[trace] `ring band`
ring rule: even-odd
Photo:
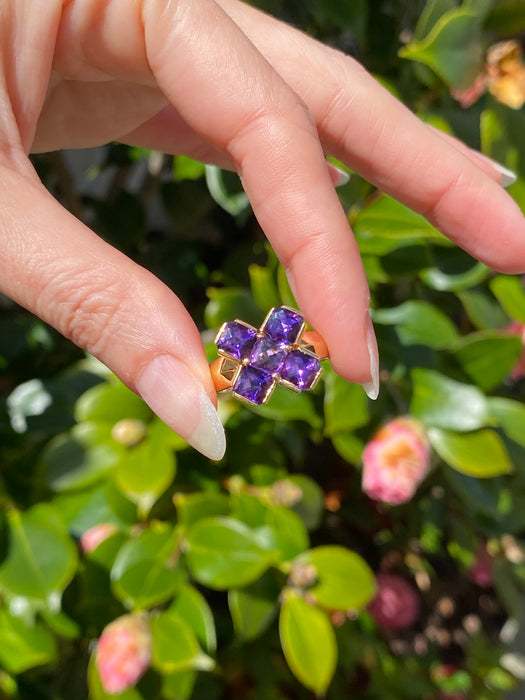
[[[298,393],[315,387],[322,373],[321,360],[327,359],[329,355],[326,343],[317,331],[307,331],[304,318],[298,311],[287,306],[280,306],[271,308],[259,329],[237,319],[222,325],[215,339],[219,357],[210,364],[210,370],[216,391],[220,393],[231,392],[237,399],[252,405],[266,404],[278,384]]]

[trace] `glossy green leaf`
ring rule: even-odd
[[[174,499],[179,523],[186,527],[190,527],[195,523],[205,518],[216,516],[227,515],[230,510],[229,498],[226,494],[212,491],[204,491],[190,494],[180,493],[175,494]]]
[[[404,303],[397,307],[374,310],[372,316],[374,323],[389,325],[394,325],[400,341],[404,345],[423,345],[437,349],[453,347],[459,337],[454,325],[446,315],[430,303],[417,300],[411,300]]]
[[[293,484],[299,487],[301,491],[301,499],[296,503],[290,507],[301,519],[308,530],[314,530],[319,526],[324,510],[324,494],[319,485],[308,476],[300,474],[290,475],[287,479]]]
[[[259,496],[248,493],[244,491],[231,494],[231,516],[235,519],[240,521],[252,529],[263,527],[266,523],[267,513],[267,506],[263,502]]]
[[[78,422],[86,421],[114,423],[123,418],[131,418],[148,422],[153,415],[151,409],[133,392],[123,384],[114,379],[112,381],[99,384],[91,388],[80,397],[75,406],[75,417]]]
[[[264,544],[264,548],[276,551],[279,561],[289,561],[307,549],[309,545],[309,540],[306,528],[300,517],[291,510],[283,506],[271,506],[266,513],[266,525],[258,531],[258,541]]]
[[[498,299],[511,319],[525,323],[525,287],[518,277],[501,275],[496,277],[491,281],[490,286],[491,290]]]
[[[111,580],[115,595],[129,607],[136,609],[148,608],[168,600],[180,587],[184,580],[184,573],[178,563],[179,532],[159,523],[142,532],[136,537],[130,540],[120,549],[111,571]]]
[[[264,313],[266,314],[270,308],[280,305],[281,301],[276,281],[274,270],[270,267],[265,267],[255,264],[249,265],[250,285],[253,296],[256,302]]]
[[[296,560],[302,564],[312,564],[317,572],[317,581],[309,590],[319,604],[329,609],[344,610],[353,610],[360,609],[370,601],[375,592],[375,581],[373,573],[365,561],[356,553],[343,547],[334,545],[315,547]]]
[[[64,491],[87,487],[103,479],[110,470],[114,468],[119,461],[122,449],[110,436],[110,424],[104,423],[83,422],[76,425],[69,431],[54,438],[46,447],[42,455],[41,461],[50,488],[55,491]]]
[[[125,450],[115,469],[115,483],[125,496],[138,505],[141,515],[146,516],[153,505],[171,484],[175,475],[175,458],[173,452],[161,442],[150,437],[135,447]]]
[[[508,325],[508,317],[497,302],[483,291],[470,289],[459,293],[458,296],[463,305],[470,320],[475,327],[482,330],[500,328]]]
[[[314,428],[320,428],[322,425],[322,420],[316,410],[311,397],[306,393],[297,393],[283,387],[277,386],[268,404],[264,405],[250,407],[255,413],[269,419],[279,421],[286,421],[299,420],[304,421]]]
[[[27,431],[28,427],[28,418],[41,415],[53,402],[53,397],[43,382],[39,379],[32,379],[17,386],[9,395],[6,401],[6,405],[12,428],[18,433],[23,433]]]
[[[347,381],[338,376],[332,371],[326,372],[324,409],[325,419],[325,433],[330,436],[342,431],[350,431],[367,424],[369,417],[368,403],[366,395],[361,386]]]
[[[482,67],[483,50],[480,31],[481,25],[480,18],[475,11],[461,8],[451,10],[441,16],[424,39],[411,42],[400,50],[399,56],[420,62],[432,68],[441,79],[449,85],[459,89],[469,87],[481,71]]]
[[[154,616],[151,620],[152,646],[152,664],[155,669],[163,673],[173,673],[190,669],[211,670],[214,665],[213,660],[202,652],[195,633],[185,620],[171,609]]]
[[[412,371],[413,387],[413,393],[410,408],[410,414],[430,427],[436,427],[458,431],[469,431],[474,430],[490,423],[485,395],[476,387],[455,381],[444,375],[432,370],[419,368]]]
[[[523,403],[510,399],[495,396],[488,398],[488,409],[495,422],[512,440],[525,447],[525,406]]]
[[[418,20],[414,33],[414,37],[416,40],[420,40],[424,39],[443,15],[447,12],[458,7],[456,0],[427,0],[423,10]]]
[[[283,603],[280,614],[279,625],[281,643],[286,660],[292,672],[303,685],[318,695],[324,695],[331,681],[336,668],[337,660],[337,648],[334,631],[326,614],[322,611],[310,605],[303,599],[290,595]]]
[[[192,526],[187,535],[187,560],[191,573],[198,582],[218,590],[246,585],[259,578],[275,559],[276,553],[261,548],[255,532],[239,521],[224,517],[203,519]]]
[[[518,360],[522,350],[522,342],[519,337],[495,331],[481,331],[462,338],[454,354],[456,358],[466,372],[482,390],[488,391],[494,388],[507,377]]]
[[[164,673],[162,676],[162,697],[168,700],[189,700],[192,696],[197,676],[197,672],[192,670],[187,670],[169,674]]]
[[[214,619],[210,608],[204,596],[195,588],[185,583],[179,591],[169,609],[178,614],[181,619],[185,621],[194,632],[198,640],[209,652],[213,653],[216,649],[216,637]]]
[[[20,618],[12,617],[4,608],[0,613],[0,666],[11,673],[17,674],[42,665],[55,662],[58,656],[56,643],[52,634],[42,623],[36,622],[28,627]]]
[[[509,473],[513,467],[503,442],[496,432],[487,428],[469,433],[460,433],[432,428],[428,432],[431,443],[438,454],[449,466],[466,475],[481,478],[487,478]]]
[[[448,240],[441,234],[422,216],[414,212],[390,197],[383,195],[376,199],[359,213],[353,224],[354,231],[361,253],[383,255],[398,248],[427,240],[448,245]]]
[[[245,640],[254,639],[264,632],[275,618],[278,610],[278,602],[281,588],[274,572],[268,571],[261,578],[250,585],[240,589],[231,589],[228,594],[228,601],[236,635]]]
[[[347,463],[356,465],[360,463],[363,450],[365,446],[364,441],[351,433],[341,432],[332,436],[332,443],[335,450]]]
[[[61,593],[73,577],[76,570],[78,557],[76,548],[64,529],[45,510],[35,507],[24,513],[13,510],[8,513],[9,543],[7,555],[0,568],[0,588],[13,596],[20,596],[45,602],[51,596]]]
[[[197,180],[204,176],[205,172],[205,165],[201,162],[187,156],[182,155],[178,155],[173,158],[173,173],[176,180]]]
[[[239,319],[258,327],[263,319],[261,312],[250,291],[244,288],[230,287],[219,288],[211,287],[207,289],[207,293],[209,300],[205,309],[205,323],[208,328],[219,329],[223,322]]]
[[[236,190],[230,189],[225,181],[231,175],[215,165],[205,165],[205,171],[206,183],[210,193],[215,202],[231,215],[234,217],[238,216],[249,209],[250,205],[248,197],[242,189],[239,182]]]
[[[464,272],[452,274],[448,274],[436,267],[423,269],[420,273],[420,278],[424,281],[427,286],[439,291],[452,291],[457,292],[466,290],[479,284],[485,280],[490,273],[490,269],[482,263],[478,262],[473,265],[470,269]]]

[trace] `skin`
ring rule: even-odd
[[[109,246],[63,208],[44,190],[27,157],[27,153],[92,146],[115,140],[183,154],[238,171],[259,222],[287,270],[295,295],[307,319],[326,339],[335,371],[351,381],[370,382],[370,352],[376,353],[374,341],[367,334],[369,293],[358,250],[326,167],[325,154],[332,154],[389,194],[426,216],[436,227],[480,260],[503,272],[525,272],[525,223],[517,205],[499,185],[501,174],[462,145],[431,130],[388,93],[354,60],[237,0],[56,0],[1,0],[0,15],[0,289],[108,365],[127,384],[148,399],[139,379],[155,357],[173,357],[214,404],[216,399],[198,330],[179,300],[158,279]],[[192,433],[181,416],[163,414],[161,398],[153,407],[181,435]]]

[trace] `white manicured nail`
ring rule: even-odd
[[[504,188],[506,188],[515,183],[518,177],[516,173],[500,163],[489,157],[477,151],[473,151],[476,155],[487,163],[495,170],[501,175],[500,185]]]
[[[137,392],[157,415],[170,427],[188,442],[194,448],[210,459],[219,461],[224,455],[226,446],[224,430],[215,407],[199,382],[192,374],[184,363],[169,355],[157,356],[143,371],[136,382]]]
[[[348,183],[351,177],[350,173],[343,169],[338,167],[331,163],[327,162],[329,173],[332,181],[335,187],[343,186]]]
[[[370,381],[362,384],[364,390],[368,397],[373,400],[377,399],[379,392],[379,387],[380,383],[379,376],[379,357],[376,336],[370,316],[368,315],[366,323],[366,338],[370,361]]]

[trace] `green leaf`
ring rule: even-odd
[[[353,610],[360,609],[371,600],[375,592],[375,581],[373,573],[365,561],[356,553],[340,546],[328,545],[314,548],[297,559],[300,564],[312,564],[317,572],[317,582],[309,590],[319,604],[330,609],[343,610]]]
[[[0,613],[0,667],[15,675],[36,667],[55,662],[58,657],[56,644],[53,635],[43,624],[37,622],[31,626],[27,626],[20,618],[12,617],[4,608]]]
[[[499,304],[486,293],[476,290],[466,290],[459,293],[458,296],[463,305],[468,316],[472,323],[478,328],[483,330],[488,329],[500,328],[508,325],[508,318]]]
[[[325,433],[330,436],[341,431],[350,431],[367,424],[369,420],[369,414],[367,397],[361,386],[348,382],[337,375],[332,371],[326,372],[324,409],[325,419]]]
[[[203,670],[211,670],[214,665],[213,660],[202,652],[194,631],[176,612],[170,609],[151,618],[151,628],[153,648],[152,653],[152,664],[154,668],[164,674],[168,674],[190,669]]]
[[[209,328],[217,329],[226,321],[231,321],[235,319],[239,319],[257,326],[262,322],[261,312],[249,290],[243,288],[229,287],[219,288],[211,287],[206,290],[209,300],[205,308],[204,314],[206,326]]]
[[[424,8],[418,20],[414,33],[414,38],[417,40],[423,40],[441,17],[443,15],[449,11],[457,8],[457,4],[456,0],[427,0]]]
[[[525,448],[525,405],[517,401],[500,397],[490,397],[488,400],[488,409],[496,424],[500,426],[507,436]]]
[[[481,38],[481,25],[480,18],[474,11],[465,9],[454,9],[441,16],[424,39],[417,41],[412,41],[398,52],[401,57],[420,62],[432,68],[443,81],[449,85],[459,89],[469,87],[481,71],[483,64],[483,50]]]
[[[41,461],[50,488],[55,491],[64,491],[87,487],[101,480],[118,463],[123,448],[113,441],[110,434],[110,424],[100,423],[84,422],[76,425],[68,432],[58,436],[49,442],[42,454]]]
[[[423,269],[420,273],[420,278],[424,281],[427,286],[439,291],[449,291],[460,292],[475,286],[484,281],[490,273],[490,269],[481,262],[477,262],[468,270],[464,272],[453,274],[448,274],[436,267]]]
[[[75,417],[78,423],[85,421],[114,423],[125,418],[135,419],[148,422],[153,415],[151,409],[133,392],[122,383],[112,378],[112,381],[96,385],[82,395],[75,404]]]
[[[163,674],[162,679],[162,697],[171,700],[189,700],[192,695],[197,677],[197,673],[192,670],[188,670],[170,674]]]
[[[458,334],[454,325],[445,314],[428,302],[416,300],[410,300],[396,307],[373,310],[372,315],[374,323],[389,325],[394,325],[402,345],[422,345],[437,349],[449,348],[455,345],[458,338]]]
[[[361,253],[383,255],[404,246],[411,245],[428,240],[449,246],[449,241],[422,216],[414,212],[387,195],[382,195],[359,212],[353,224],[354,233],[358,242]]]
[[[278,601],[281,590],[279,582],[273,572],[269,571],[252,584],[241,589],[231,589],[228,594],[228,601],[236,635],[242,639],[247,640],[255,639],[267,629],[276,616],[278,608]]]
[[[490,283],[491,290],[498,299],[510,318],[525,324],[525,289],[520,278],[511,276],[505,276],[501,275],[494,278]]]
[[[274,270],[269,267],[263,267],[259,265],[253,264],[248,267],[251,289],[255,301],[264,313],[267,313],[269,309],[275,306],[279,306],[281,302],[280,297],[275,278]]]
[[[410,408],[410,414],[430,427],[436,427],[458,431],[471,431],[491,423],[485,396],[477,387],[458,382],[432,370],[417,368],[412,371],[413,387],[413,393]]]
[[[279,624],[281,643],[286,660],[293,674],[304,686],[318,695],[324,695],[331,681],[336,668],[337,660],[337,649],[334,631],[325,612],[311,606],[303,599],[290,595],[284,602],[281,609]]]
[[[309,540],[307,531],[303,522],[299,516],[291,510],[283,506],[271,506],[266,513],[266,526],[262,528],[258,533],[258,538],[261,543],[264,543],[265,548],[275,550],[278,554],[279,561],[289,561],[307,549],[309,545]]]
[[[523,347],[521,338],[504,333],[493,331],[481,331],[462,338],[454,355],[465,371],[476,383],[479,387],[485,391],[492,389],[502,382],[509,374],[519,358]]]
[[[236,177],[236,182],[237,188],[233,191],[227,185],[226,180],[231,178],[232,174],[227,172],[216,166],[212,165],[205,165],[205,172],[206,182],[210,194],[216,203],[232,216],[237,217],[249,209],[250,205],[249,199],[240,186],[240,180]]]
[[[78,558],[76,549],[71,539],[57,521],[48,514],[46,509],[35,507],[22,514],[18,511],[13,510],[8,513],[9,536],[8,553],[0,569],[0,589],[14,596],[20,596],[41,601],[45,601],[55,594],[62,592],[71,580],[76,570]]]
[[[516,36],[525,31],[525,6],[522,0],[501,0],[492,10],[486,20],[486,27],[491,31],[496,32],[503,36]]]
[[[308,530],[314,530],[319,526],[324,510],[324,493],[317,483],[305,475],[298,474],[289,476],[286,479],[301,489],[302,496],[300,500],[291,507],[291,508],[301,519]]]
[[[175,475],[175,458],[173,452],[160,441],[150,437],[135,447],[125,451],[116,467],[115,474],[115,483],[124,495],[136,504],[143,517],[147,516],[152,506],[171,484]]]
[[[33,379],[17,386],[9,395],[6,401],[6,405],[9,415],[12,428],[18,433],[25,433],[28,429],[27,417],[40,416],[53,402],[53,397],[43,382],[39,379]]]
[[[192,526],[187,535],[187,560],[191,573],[198,582],[218,590],[247,585],[260,577],[275,559],[275,553],[264,549],[259,545],[256,533],[242,523],[231,518],[217,517],[201,520]]]
[[[488,478],[511,472],[513,468],[504,444],[498,434],[492,430],[486,429],[464,434],[433,428],[427,432],[432,445],[438,454],[449,466],[466,475],[481,478]]]
[[[305,393],[297,393],[283,387],[277,386],[268,404],[250,407],[253,412],[270,420],[283,421],[301,420],[307,423],[314,429],[322,427],[322,417],[316,412],[314,404],[310,396]]]
[[[198,640],[209,652],[213,653],[216,649],[216,636],[213,616],[209,606],[203,595],[195,588],[185,583],[181,588],[169,609],[178,614],[181,619],[185,621],[194,632]]]
[[[111,579],[115,595],[129,607],[136,609],[148,608],[166,601],[178,590],[184,580],[184,573],[178,562],[179,533],[164,524],[156,523],[150,529],[145,530],[122,546],[116,558],[111,571]]]
[[[197,180],[204,176],[205,172],[205,165],[201,162],[187,156],[182,155],[178,155],[173,158],[173,174],[176,180]]]
[[[353,433],[341,432],[332,436],[332,444],[337,453],[349,464],[355,465],[360,464],[363,450],[365,445],[362,439],[358,438]]]
[[[204,491],[190,494],[180,493],[176,493],[174,497],[174,502],[177,510],[178,522],[188,528],[200,520],[209,517],[227,515],[230,511],[230,506],[229,497],[223,493],[208,491]]]

